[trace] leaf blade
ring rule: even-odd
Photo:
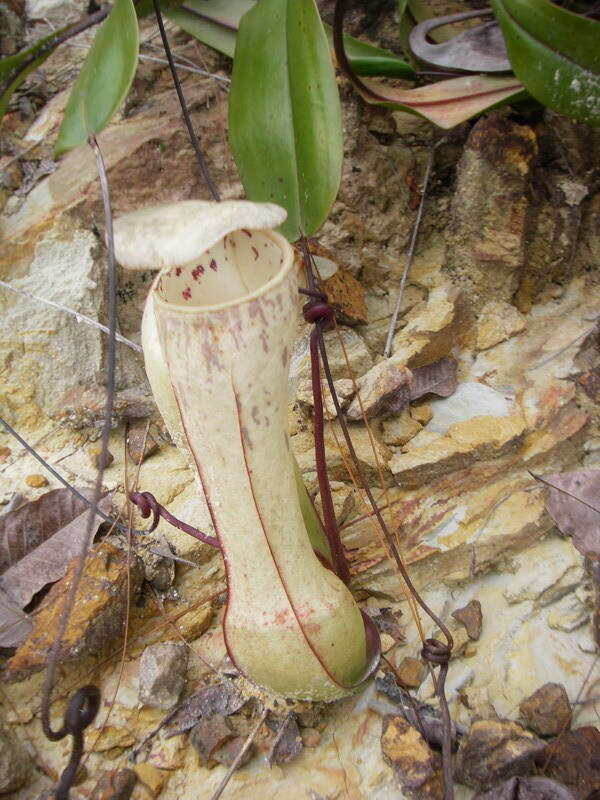
[[[99,133],[108,123],[127,95],[137,67],[139,43],[137,16],[132,0],[117,0],[110,15],[97,32],[80,73],[72,89],[55,147],[56,157],[86,141],[90,135]]]
[[[580,24],[574,27],[572,17],[583,19],[567,12],[563,15],[559,14],[562,10],[540,0],[528,0],[532,5],[528,13],[520,0],[492,0],[491,5],[503,31],[508,53],[514,72],[534,98],[548,107],[573,118],[594,125],[600,125],[600,77],[598,73],[600,47],[593,48],[589,35],[580,38],[579,32]],[[584,21],[593,25],[593,35],[597,42],[600,24],[591,20]]]
[[[275,202],[287,210],[288,218],[279,230],[292,241],[302,234],[312,235],[324,221],[335,198],[339,185],[343,152],[340,102],[325,34],[313,0],[260,0],[242,19],[236,47],[229,108],[231,145],[247,195],[251,200]]]
[[[244,13],[256,5],[255,0],[188,0],[184,5],[172,7],[164,12],[166,16],[204,43],[230,57],[234,56],[236,37],[241,18]],[[360,75],[396,77],[410,79],[415,77],[412,67],[393,53],[349,36],[343,36],[348,58],[355,72]],[[332,29],[328,24],[323,25],[331,49],[333,38]]]
[[[514,76],[504,77],[496,77],[473,75],[441,81],[420,88],[405,90],[394,89],[372,80],[366,79],[362,82],[370,92],[364,92],[356,88],[367,102],[395,108],[421,116],[444,129],[449,129],[478,114],[509,102],[516,102],[528,96],[523,87]]]

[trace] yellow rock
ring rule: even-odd
[[[154,797],[158,797],[170,775],[167,771],[159,769],[148,763],[138,763],[134,768],[140,782],[147,786]]]
[[[29,487],[34,488],[42,488],[48,485],[49,481],[44,475],[40,474],[32,474],[25,477],[25,482]]]
[[[422,425],[411,414],[407,408],[401,411],[400,414],[384,421],[382,425],[382,439],[385,444],[398,446],[404,444],[411,439],[422,429]]]
[[[492,301],[485,304],[479,316],[476,328],[476,349],[485,350],[508,339],[524,330],[526,326],[526,320],[519,310],[509,303],[502,301]]]
[[[424,426],[430,422],[433,416],[433,413],[430,405],[426,403],[422,403],[411,407],[410,412],[412,418]]]

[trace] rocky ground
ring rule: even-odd
[[[369,402],[376,457],[363,421],[350,423],[357,453],[424,598],[451,627],[456,644],[447,679],[451,713],[463,740],[456,768],[459,797],[489,788],[489,781],[531,772],[546,739],[562,728],[597,725],[595,646],[590,619],[596,600],[582,556],[558,532],[544,508],[545,490],[531,475],[600,466],[598,321],[600,317],[599,134],[549,112],[500,110],[451,132],[439,147],[416,257],[410,272],[390,361],[383,364],[383,347],[417,207],[424,165],[440,131],[413,116],[367,107],[342,84],[346,142],[344,175],[338,199],[319,239],[337,263],[338,289],[348,303],[337,330],[327,334],[331,363],[351,420],[355,379]],[[57,716],[72,688],[94,681],[102,688],[103,705],[87,744],[94,746],[73,797],[129,797],[95,785],[105,770],[134,769],[137,776],[133,798],[209,798],[223,777],[231,752],[214,759],[206,743],[219,732],[204,730],[168,738],[163,729],[132,762],[132,752],[180,699],[215,681],[213,667],[228,673],[220,630],[225,586],[221,558],[207,547],[162,522],[153,536],[135,542],[129,565],[124,540],[114,537],[112,557],[89,567],[90,586],[79,602],[71,654],[59,674]],[[36,71],[4,122],[0,159],[0,280],[105,323],[104,222],[93,153],[83,146],[54,163],[51,149],[87,34]],[[60,311],[0,287],[0,413],[67,479],[79,487],[93,485],[104,396],[105,334]],[[303,747],[294,759],[268,767],[266,759],[278,726],[264,726],[249,762],[233,776],[224,796],[235,798],[346,798],[439,797],[439,758],[405,731],[387,665],[375,687],[327,708],[303,709],[297,718]],[[197,173],[165,64],[143,59],[126,107],[99,139],[108,168],[114,215],[148,204],[208,196]],[[325,436],[335,505],[352,568],[354,595],[377,617],[380,608],[390,608],[395,622],[383,636],[385,655],[406,687],[436,715],[432,682],[418,659],[420,642],[398,577],[384,554],[373,519],[337,445],[338,424],[330,419]],[[170,442],[148,392],[140,352],[119,345],[115,420],[105,481],[117,509],[124,503],[126,457],[130,481],[141,456],[139,484],[182,519],[210,532],[210,523],[184,461]],[[17,651],[0,694],[4,760],[0,767],[0,793],[14,780],[14,798],[37,798],[65,764],[70,744],[46,742],[38,722],[43,660],[57,621],[50,615],[42,639]],[[212,74],[182,73],[186,95],[215,179],[226,199],[243,196],[227,143],[227,61],[177,33],[176,54]],[[307,327],[300,315],[290,381],[290,440],[308,486],[319,506],[312,439]],[[456,361],[458,386],[449,397],[424,396],[397,414],[384,413],[380,401],[389,388],[390,369],[425,367],[446,357]],[[0,434],[0,504],[33,499],[60,485],[8,435]],[[119,273],[119,324],[122,335],[139,345],[141,312],[151,274]],[[14,41],[38,37],[77,5],[28,5],[28,26],[15,22]],[[132,592],[127,645],[119,638],[90,645],[89,627],[97,617],[122,624],[128,567]],[[569,776],[569,755],[548,772],[569,784],[579,799],[600,786],[599,768]],[[254,724],[256,708],[251,701],[229,717],[226,741],[238,742]],[[142,25],[143,55],[160,56],[153,25]],[[568,742],[574,753],[598,746],[590,727]],[[183,563],[151,553],[168,545]],[[565,688],[545,688],[527,704],[522,703],[548,682]]]

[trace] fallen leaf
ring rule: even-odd
[[[0,519],[0,574],[0,587],[14,603],[24,608],[38,591],[46,585],[57,581],[65,575],[69,561],[79,555],[87,533],[89,508],[87,504],[66,489],[55,489]],[[110,512],[111,498],[107,496],[100,500],[98,508],[105,513]],[[83,496],[91,498],[92,490],[79,489]],[[94,523],[95,530],[104,520],[98,515]]]
[[[289,762],[296,758],[301,753],[303,746],[302,739],[295,714],[291,713],[282,720],[275,720],[269,719],[267,723],[269,727],[273,727],[278,731],[268,756],[268,763],[270,768],[275,764],[281,764]]]
[[[394,612],[388,607],[382,608],[365,608],[364,610],[375,623],[380,633],[384,633],[389,635],[397,642],[401,642],[405,641],[404,626],[399,623],[398,619],[401,615],[401,611]]]
[[[413,369],[411,387],[410,400],[414,401],[428,394],[434,394],[443,397],[447,397],[453,394],[457,386],[457,363],[455,359],[447,357],[427,365]]]
[[[534,477],[550,489],[545,501],[546,509],[564,535],[572,537],[573,545],[584,555],[600,555],[600,511],[599,507],[600,489],[600,470],[587,469],[571,472]]]
[[[233,729],[226,719],[221,716],[215,716],[208,719],[202,719],[194,726],[190,737],[190,741],[198,754],[203,765],[207,765],[213,757],[214,752],[220,748],[232,739],[238,736],[237,732]]]
[[[7,648],[17,647],[24,642],[33,627],[33,623],[29,617],[17,604],[12,601],[4,591],[0,588],[0,647]]]
[[[523,87],[514,76],[500,77],[471,75],[445,80],[414,89],[398,89],[371,79],[362,79],[363,88],[357,86],[357,90],[367,102],[398,109],[424,117],[444,129],[449,129],[476,115],[505,103],[512,103],[524,99],[527,95]]]
[[[227,716],[236,713],[246,703],[246,699],[238,691],[231,682],[227,681],[216,685],[207,686],[189,697],[184,702],[170,719],[165,735],[168,738],[181,734],[191,729],[202,719],[208,719],[215,715]]]

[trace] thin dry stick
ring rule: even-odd
[[[595,323],[561,348],[550,355],[537,364],[527,370],[528,371],[534,371],[544,366],[551,361],[561,355],[567,350],[592,333],[595,327],[600,316],[593,318],[595,319]]]
[[[116,273],[112,219],[109,189],[104,161],[96,139],[92,136],[89,141],[95,155],[100,182],[106,221],[108,253],[108,313],[110,334],[109,338],[107,362],[107,397],[102,435],[101,455],[91,508],[88,518],[86,534],[60,618],[55,639],[50,652],[42,692],[41,719],[43,731],[48,739],[56,740],[57,735],[63,732],[53,730],[50,720],[50,708],[61,644],[69,621],[93,536],[97,506],[101,495],[105,462],[106,464],[113,408],[115,376],[117,312],[116,303]]]
[[[93,319],[74,310],[50,300],[16,287],[0,279],[0,286],[16,294],[45,304],[55,309],[66,313],[74,317],[80,323],[84,323],[105,333],[110,335],[110,329]],[[142,347],[116,332],[115,337],[117,341],[130,347],[138,352],[142,353]]]
[[[124,669],[127,650],[130,618],[130,600],[131,584],[130,573],[131,551],[131,534],[134,510],[133,504],[127,500],[128,509],[126,578],[126,590],[125,615],[123,636],[124,638],[116,687],[105,717],[101,724],[97,735],[91,745],[88,753],[81,764],[84,765],[103,735],[114,707],[121,682]],[[137,488],[142,463],[150,425],[148,420],[145,430],[133,487]],[[127,450],[127,428],[123,443],[124,457],[124,478],[126,499],[129,497],[129,484]]]
[[[198,138],[194,130],[178,76],[177,72],[166,33],[160,9],[160,0],[153,0],[154,9],[163,44],[180,104],[184,120],[197,160],[202,175],[214,200],[220,202],[220,195],[212,179]]]
[[[240,750],[214,794],[212,795],[211,800],[219,800],[231,777],[235,771],[251,745],[267,717],[269,713],[269,709],[264,707],[260,717],[256,725],[248,736],[243,746]]]
[[[407,277],[413,262],[417,239],[423,214],[427,189],[435,157],[435,150],[447,139],[443,137],[431,146],[429,155],[423,180],[423,184],[419,206],[413,229],[405,266],[401,279],[395,306],[389,326],[384,352],[384,357],[389,358],[392,351],[393,338],[394,336],[403,298]]]

